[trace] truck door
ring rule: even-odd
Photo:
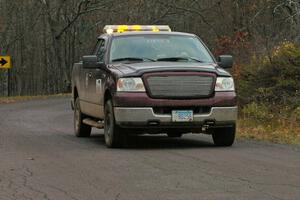
[[[104,39],[99,39],[97,47],[95,53],[97,57],[97,63],[98,67],[90,69],[89,73],[88,74],[88,84],[89,86],[87,90],[88,96],[89,101],[93,104],[93,111],[92,116],[102,119],[104,116],[104,108],[102,100],[103,95],[104,91],[104,84],[106,76],[105,64],[104,61],[105,47],[106,43]]]

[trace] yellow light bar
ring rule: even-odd
[[[134,31],[150,31],[155,32],[166,31],[171,32],[171,30],[169,26],[167,25],[106,25],[103,30],[104,32],[105,33],[110,34],[114,33],[118,33]]]

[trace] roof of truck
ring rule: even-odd
[[[117,32],[109,34],[105,33],[100,36],[99,37],[99,38],[105,36],[111,37],[126,36],[143,35],[172,35],[189,36],[195,36],[194,34],[181,32],[160,32],[144,31],[128,32],[130,31],[126,32],[119,33]]]

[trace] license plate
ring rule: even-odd
[[[193,111],[191,110],[173,110],[172,113],[172,121],[175,122],[192,122],[193,120]]]

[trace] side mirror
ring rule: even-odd
[[[84,56],[82,57],[83,65],[84,68],[99,68],[98,60],[96,55],[86,55],[88,56]]]
[[[233,57],[230,55],[220,55],[218,58],[218,63],[220,67],[225,68],[232,68],[233,64]]]

